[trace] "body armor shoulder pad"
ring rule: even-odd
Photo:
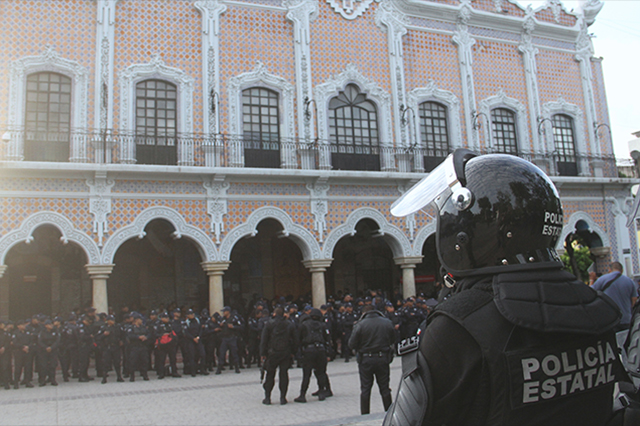
[[[421,426],[432,404],[428,396],[432,394],[429,368],[420,350],[410,352],[402,357],[403,371],[403,375],[395,401],[389,409],[384,419],[383,426]]]

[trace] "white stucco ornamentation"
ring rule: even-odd
[[[562,234],[560,236],[556,245],[556,249],[560,249],[564,250],[564,244],[568,235],[576,231],[576,225],[578,221],[585,221],[589,226],[590,231],[596,233],[600,238],[603,244],[603,247],[611,247],[611,243],[608,234],[602,230],[592,218],[590,215],[582,211],[577,211],[571,215],[562,230]]]
[[[580,32],[576,44],[576,54],[574,58],[580,64],[580,73],[585,107],[587,131],[592,153],[598,156],[601,152],[601,148],[596,139],[595,130],[595,124],[598,120],[595,102],[594,83],[591,60],[594,54],[594,49],[585,19],[581,16],[580,21]]]
[[[318,109],[318,131],[320,143],[325,145],[320,151],[320,169],[331,169],[329,150],[326,145],[329,138],[328,109],[330,100],[344,90],[348,84],[355,84],[360,88],[361,92],[366,94],[368,99],[374,102],[378,109],[379,125],[379,136],[381,147],[392,145],[393,139],[391,129],[391,97],[386,91],[363,75],[356,66],[350,63],[343,72],[330,78],[327,82],[315,87],[314,91]],[[392,171],[395,167],[395,160],[383,154],[381,163],[383,171]]]
[[[557,101],[547,103],[542,106],[542,119],[550,119],[544,121],[544,132],[547,148],[547,152],[555,152],[553,129],[551,120],[554,114],[565,114],[571,117],[574,121],[574,137],[576,153],[579,159],[579,169],[578,171],[580,176],[590,176],[588,159],[586,155],[587,151],[586,138],[584,128],[584,122],[582,110],[577,105],[566,102],[561,96]]]
[[[521,42],[518,47],[518,49],[522,56],[525,73],[525,82],[527,90],[530,124],[532,130],[533,148],[534,153],[544,153],[544,143],[540,140],[540,136],[537,131],[538,123],[538,118],[541,114],[541,110],[538,83],[537,64],[536,57],[540,51],[533,45],[533,32],[537,26],[532,8],[530,5],[527,9],[523,25],[523,29],[521,35]]]
[[[363,14],[370,6],[374,1],[378,2],[381,0],[327,0],[330,6],[345,19],[351,20],[355,19]]]
[[[220,15],[227,11],[227,6],[219,0],[203,0],[194,2],[194,7],[200,11],[202,18],[201,28],[202,34],[202,75],[206,77],[203,78],[202,91],[202,98],[207,106],[203,110],[203,130],[205,134],[211,133],[215,134],[219,132],[219,107],[215,101],[219,101],[220,92],[219,75],[219,55]],[[217,100],[214,98],[218,96]]]
[[[239,240],[244,237],[258,235],[257,227],[260,222],[265,219],[275,219],[282,225],[283,229],[280,234],[289,238],[300,248],[304,260],[321,259],[321,252],[319,244],[313,235],[303,227],[294,223],[288,214],[283,210],[276,207],[266,206],[255,210],[247,219],[245,223],[234,228],[225,236],[220,247],[220,261],[229,261],[232,249]]]
[[[225,180],[225,175],[215,175],[209,180],[202,183],[207,192],[207,212],[211,218],[211,232],[216,236],[216,244],[220,244],[221,235],[224,231],[224,217],[227,213],[227,191],[230,185]]]
[[[115,254],[119,247],[128,240],[134,238],[143,238],[146,234],[144,229],[148,223],[155,219],[162,219],[167,221],[172,224],[175,230],[172,237],[177,238],[187,237],[190,241],[194,242],[202,258],[203,262],[210,261],[214,261],[218,259],[217,251],[213,242],[207,234],[197,227],[187,224],[182,215],[175,210],[167,207],[159,206],[155,206],[146,209],[138,215],[132,224],[118,230],[107,240],[102,253],[102,264],[111,264],[114,262]]]
[[[39,72],[54,72],[64,75],[72,80],[71,111],[71,129],[85,129],[87,125],[87,116],[88,70],[77,62],[63,58],[49,45],[41,55],[24,57],[10,63],[10,71],[8,131],[2,138],[8,142],[6,159],[10,161],[24,161],[24,143],[22,131],[25,125],[26,93],[26,80],[28,75]],[[69,162],[87,162],[86,138],[71,137]]]
[[[57,228],[61,234],[60,240],[65,244],[70,241],[79,245],[85,253],[89,264],[99,264],[101,259],[99,249],[95,242],[84,232],[75,229],[73,222],[64,216],[56,212],[46,211],[42,211],[32,215],[23,221],[19,228],[3,236],[0,240],[0,265],[5,264],[5,258],[10,249],[17,244],[22,242],[29,243],[33,241],[33,233],[35,229],[43,225],[51,225]]]
[[[94,218],[93,225],[93,231],[98,237],[98,246],[102,247],[105,234],[108,229],[108,222],[107,217],[111,212],[111,189],[115,184],[115,180],[107,179],[106,174],[100,174],[96,173],[95,179],[88,179],[85,183],[89,186],[90,200],[90,212]]]
[[[423,247],[426,241],[430,236],[435,234],[437,229],[437,223],[435,219],[428,224],[420,229],[417,234],[413,242],[413,249],[412,256],[422,256]]]
[[[179,134],[191,134],[193,130],[193,89],[194,79],[181,70],[165,65],[159,54],[155,54],[150,62],[146,64],[133,64],[119,73],[120,89],[120,127],[123,132],[130,134],[135,133],[135,116],[136,84],[141,81],[149,79],[158,79],[167,81],[177,86],[178,96],[178,113],[177,122]],[[194,164],[193,145],[181,143],[181,138],[178,138],[178,165],[189,166]],[[133,138],[124,138],[125,142],[120,145],[120,162],[130,164],[135,163],[135,142]]]
[[[325,241],[322,252],[325,259],[333,258],[333,252],[339,240],[344,237],[349,235],[353,236],[356,232],[356,225],[363,219],[370,219],[376,222],[379,227],[379,231],[382,237],[392,250],[393,258],[410,256],[412,251],[411,244],[406,235],[398,228],[390,224],[382,213],[375,209],[367,207],[363,207],[355,210],[350,214],[344,224],[332,230]]]
[[[501,87],[497,94],[481,101],[479,105],[480,112],[483,113],[489,122],[484,128],[487,135],[487,146],[490,151],[495,151],[493,130],[491,123],[491,111],[496,108],[504,108],[513,111],[516,116],[516,130],[518,149],[519,153],[529,153],[530,149],[529,142],[529,132],[527,126],[527,111],[525,105],[516,99],[507,96]]]
[[[229,102],[229,127],[231,137],[241,137],[243,125],[242,102],[242,90],[253,87],[263,87],[277,92],[280,96],[280,135],[282,140],[291,140],[295,137],[294,122],[294,97],[295,87],[284,78],[269,73],[264,64],[258,61],[255,67],[252,71],[230,78],[227,85],[227,90]],[[231,140],[230,167],[244,167],[243,145],[239,139]],[[290,146],[281,146],[281,168],[297,168],[296,152]]]
[[[324,240],[324,233],[326,229],[326,216],[328,213],[328,204],[327,193],[331,186],[324,179],[318,179],[317,181],[311,184],[307,184],[306,186],[310,193],[310,202],[311,212],[314,216],[314,228],[318,235],[319,242],[322,243]]]
[[[116,7],[119,0],[97,0],[96,33],[96,67],[94,87],[94,111],[95,117],[93,126],[101,130],[113,128],[113,112],[114,108],[113,95],[115,36],[115,23]]]

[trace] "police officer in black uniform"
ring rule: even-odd
[[[79,379],[79,382],[88,382],[94,379],[88,375],[88,371],[90,359],[90,354],[94,348],[94,337],[90,317],[85,314],[80,318],[81,322],[76,331],[77,336],[78,348]]]
[[[154,334],[156,336],[157,356],[157,370],[158,379],[163,379],[165,376],[165,362],[167,357],[169,358],[170,368],[170,373],[172,377],[181,377],[177,370],[176,357],[178,342],[178,338],[170,321],[169,314],[163,311],[160,315],[160,322],[157,323],[155,327]]]
[[[235,372],[240,373],[239,365],[238,348],[237,342],[238,338],[238,334],[242,331],[243,323],[242,321],[236,313],[232,314],[230,306],[227,306],[222,309],[222,316],[219,321],[219,329],[217,329],[220,336],[221,341],[218,364],[216,374],[221,374],[221,370],[223,366],[227,351],[230,353],[229,358],[229,364],[235,366]]]
[[[315,371],[319,386],[318,397],[321,401],[327,397],[329,388],[326,370],[331,343],[329,334],[323,321],[323,317],[321,311],[316,308],[312,308],[308,316],[302,317],[298,333],[298,339],[300,343],[302,355],[303,378],[302,380],[300,394],[294,401],[302,403],[306,403],[306,392],[309,386],[311,374]]]
[[[12,337],[5,329],[5,323],[0,319],[0,386],[1,386],[8,390],[12,381],[11,372],[11,345]]]
[[[190,308],[186,313],[185,327],[184,331],[187,344],[187,358],[188,370],[193,378],[199,373],[203,375],[209,375],[209,374],[206,368],[205,349],[201,339],[202,325],[199,318],[196,317],[195,312]]]
[[[267,405],[271,404],[271,393],[275,383],[275,370],[279,368],[280,405],[287,404],[286,396],[289,382],[288,371],[292,364],[293,357],[296,351],[297,345],[295,326],[284,318],[284,309],[278,306],[274,311],[274,317],[264,327],[260,341],[260,352],[266,373],[266,377],[263,386],[265,393],[263,404]]]
[[[78,378],[78,349],[77,332],[76,315],[72,313],[68,317],[67,321],[63,326],[61,332],[60,361],[63,379],[65,382],[69,382],[70,372],[73,378]]]
[[[14,360],[14,389],[19,389],[20,379],[24,371],[24,375],[22,384],[29,388],[33,387],[30,381],[27,381],[27,377],[31,376],[32,372],[29,370],[33,365],[32,358],[35,351],[35,338],[28,332],[26,328],[28,321],[24,320],[17,323],[17,329],[12,338],[12,345]]]
[[[99,330],[96,337],[96,341],[98,348],[101,353],[103,379],[101,383],[106,385],[109,370],[113,367],[118,382],[124,382],[121,373],[121,347],[123,344],[123,337],[121,327],[115,323],[115,317],[111,315],[106,318],[106,322]]]
[[[44,329],[39,332],[38,339],[38,356],[40,369],[39,374],[39,386],[45,386],[48,381],[53,386],[57,386],[58,384],[55,378],[55,374],[58,362],[58,350],[60,342],[60,332],[55,329],[51,320],[47,319],[44,323]]]
[[[133,325],[127,329],[126,339],[129,341],[129,350],[130,364],[129,366],[130,382],[135,382],[135,371],[138,370],[145,381],[149,381],[148,372],[148,358],[147,343],[150,338],[150,333],[148,329],[143,323],[143,319],[142,315],[138,313],[134,313],[132,316],[134,320]]]
[[[383,313],[375,309],[373,305],[364,306],[362,316],[353,328],[348,344],[357,354],[358,365],[361,389],[360,407],[362,415],[370,413],[370,399],[372,386],[375,378],[379,388],[385,411],[390,407],[392,400],[389,384],[390,378],[390,370],[389,365],[392,360],[395,341],[395,331],[392,322],[385,317]]]
[[[434,201],[438,211],[436,238],[439,260],[448,273],[446,281],[453,289],[452,295],[435,309],[420,337],[401,342],[399,352],[403,353],[403,377],[396,401],[385,418],[385,425],[459,425],[480,424],[503,425],[605,425],[611,415],[613,386],[624,374],[618,357],[613,329],[620,320],[620,312],[611,299],[587,286],[565,270],[554,249],[563,227],[563,214],[558,192],[549,178],[536,166],[515,156],[499,154],[476,156],[468,150],[457,150],[426,178],[405,194],[391,207],[391,214],[398,216],[411,214]]]
[[[348,344],[350,338],[355,324],[358,320],[358,316],[353,310],[353,305],[349,302],[345,304],[345,312],[341,314],[339,322],[340,328],[341,339],[342,357],[344,358],[345,362],[349,362],[352,355],[352,351]]]

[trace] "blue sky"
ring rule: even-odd
[[[598,15],[595,22],[590,28],[590,33],[595,35],[594,41],[595,56],[604,57],[603,66],[615,155],[619,158],[629,158],[628,142],[634,138],[630,133],[640,131],[640,25],[640,0],[604,0],[604,7]],[[578,10],[580,1],[562,1],[568,11],[572,9]],[[525,5],[531,4],[535,8],[543,5],[545,1],[519,0],[520,4]]]

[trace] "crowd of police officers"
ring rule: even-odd
[[[126,380],[135,381],[137,372],[143,380],[149,380],[149,370],[156,371],[156,378],[208,375],[212,372],[219,374],[227,367],[237,373],[253,364],[261,368],[260,339],[264,328],[276,308],[282,308],[286,320],[292,323],[297,333],[305,317],[310,315],[312,307],[297,300],[295,304],[282,298],[271,300],[260,299],[255,302],[246,317],[230,307],[223,307],[222,312],[210,314],[206,308],[198,313],[191,309],[152,310],[146,315],[124,309],[118,321],[115,316],[97,312],[92,307],[63,316],[34,315],[31,319],[14,322],[0,320],[0,388],[34,387],[34,371],[39,386],[57,386],[56,371],[59,364],[64,382],[75,379],[82,383],[94,380],[89,370],[92,358],[96,376],[105,384],[110,376],[119,382]],[[371,305],[394,323],[397,341],[415,333],[433,304],[422,295],[404,300],[393,297],[391,302],[376,291],[366,291],[367,296],[355,299],[349,294],[336,301],[330,296],[326,305],[319,307],[328,339],[328,355],[333,359],[339,354],[347,363],[353,355],[348,345],[351,333],[365,306]],[[302,368],[300,348],[296,348],[298,364]],[[177,363],[181,357],[183,367],[181,376]],[[331,396],[330,389],[324,396]]]

